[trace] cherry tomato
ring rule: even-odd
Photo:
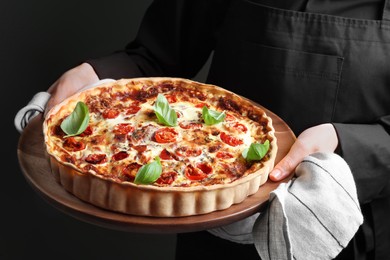
[[[168,172],[163,172],[160,176],[156,181],[156,183],[161,184],[165,184],[169,185],[170,184],[176,179],[177,175],[178,174],[174,171],[170,171]]]
[[[87,136],[92,135],[93,131],[91,126],[89,124],[86,129],[80,134],[79,135],[80,137],[84,137]]]
[[[184,173],[186,177],[190,180],[201,180],[207,177],[207,174],[205,173],[200,169],[192,166],[193,165],[188,165],[185,169]]]
[[[247,127],[246,126],[242,124],[237,122],[238,123],[235,123],[232,127],[237,130],[244,133],[247,131]]]
[[[93,164],[98,164],[105,163],[106,161],[106,154],[89,154],[85,159],[86,162]]]
[[[159,156],[162,160],[174,160],[172,159],[178,160],[178,157],[174,154],[171,153],[165,149],[163,150],[162,150]]]
[[[225,132],[221,132],[220,135],[221,140],[225,143],[231,146],[237,146],[243,144],[243,142],[242,140],[235,137],[231,135],[226,134]]]
[[[204,173],[208,175],[208,174],[212,173],[213,169],[211,165],[208,163],[202,163],[204,162],[196,164],[196,167],[202,171]]]
[[[139,103],[135,103],[133,104],[132,104],[128,107],[126,109],[126,115],[136,114],[141,108],[138,104]]]
[[[173,103],[177,102],[177,99],[176,95],[165,95],[166,99],[167,99],[168,103]]]
[[[139,169],[140,168],[143,166],[135,162],[129,164],[124,167],[123,166],[122,172],[122,176],[126,179],[124,180],[132,181],[134,180],[137,173]]]
[[[203,102],[196,104],[195,107],[198,108],[203,108],[205,105],[208,109],[209,107],[210,106],[206,103],[201,103]]]
[[[216,157],[220,159],[229,159],[234,157],[231,153],[223,151],[219,151],[221,152],[217,152]]]
[[[131,124],[127,123],[120,123],[116,125],[115,125],[113,129],[114,134],[121,135],[125,135],[134,130],[134,128]]]
[[[132,146],[132,148],[140,153],[144,152],[147,148],[147,145],[138,145],[136,146]]]
[[[121,151],[117,153],[112,156],[112,158],[115,162],[116,161],[122,160],[128,157],[129,155],[128,153],[124,151]]]
[[[237,118],[232,115],[228,113],[226,113],[225,121],[235,121],[236,119]]]
[[[64,148],[69,151],[79,151],[85,149],[86,145],[82,142],[81,141],[77,141],[74,137],[70,137],[66,138],[63,144]]]
[[[166,143],[175,142],[178,134],[173,128],[160,128],[155,132],[154,137],[157,143]]]
[[[119,114],[120,113],[119,110],[112,108],[108,108],[104,110],[102,114],[105,119],[111,119],[116,118]]]
[[[51,134],[57,136],[61,138],[67,134],[61,129],[60,124],[59,124],[57,125],[52,128],[51,129]]]

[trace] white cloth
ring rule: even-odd
[[[338,255],[343,248],[345,248],[363,222],[363,217],[359,204],[354,180],[348,165],[341,157],[333,153],[317,153],[306,157],[296,169],[296,177],[287,183],[282,183],[272,192],[266,209],[256,217],[251,217],[224,227],[208,230],[213,234],[222,238],[239,243],[254,243],[257,250],[262,260],[307,259],[332,259]],[[249,229],[252,225],[252,240],[250,240]],[[245,227],[239,232],[240,226],[243,222]],[[232,237],[231,230],[236,231]]]
[[[256,214],[241,220],[228,225],[207,230],[209,232],[214,235],[232,242],[243,244],[253,244],[254,242],[253,236],[252,234],[253,226],[257,218],[259,217],[260,213],[256,213]]]
[[[33,97],[27,105],[18,111],[14,119],[14,124],[19,133],[22,133],[24,128],[25,128],[30,120],[40,113],[44,112],[47,103],[50,98],[50,94],[46,92],[37,92]]]
[[[47,104],[51,96],[48,92],[37,92],[33,97],[26,106],[25,106],[18,111],[14,119],[14,124],[19,133],[22,133],[24,128],[26,127],[30,120],[39,114],[44,112]],[[116,80],[110,79],[103,79],[93,84],[88,85],[78,91],[79,92],[99,85],[108,82],[112,82]]]

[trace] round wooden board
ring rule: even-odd
[[[20,137],[18,145],[18,157],[21,168],[24,175],[29,184],[47,201],[53,206],[62,211],[80,220],[107,228],[124,231],[146,233],[174,233],[189,232],[203,230],[229,224],[249,216],[259,211],[265,204],[268,200],[270,192],[278,186],[280,182],[273,182],[269,180],[259,188],[258,192],[250,196],[241,203],[233,205],[227,209],[202,215],[183,217],[148,217],[129,215],[106,210],[84,202],[65,190],[52,176],[48,160],[45,154],[45,151],[42,128],[43,119],[41,113],[30,121]],[[295,136],[292,131],[285,122],[269,110],[264,109],[268,115],[272,118],[276,134],[278,146],[277,163],[287,153],[295,140]],[[286,183],[292,176],[284,180]]]

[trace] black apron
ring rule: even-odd
[[[382,20],[370,20],[346,18],[320,14],[278,9],[261,5],[253,1],[240,0],[233,4],[226,18],[226,24],[220,35],[219,42],[215,50],[207,81],[232,90],[245,96],[263,105],[283,118],[292,128],[296,134],[311,126],[326,122],[360,123],[372,121],[382,115],[390,114],[390,2],[386,0]]]
[[[390,114],[390,0],[385,1],[382,20],[371,20],[347,18],[336,16],[279,9],[261,5],[259,1],[238,0],[233,3],[226,17],[226,21],[221,31],[213,56],[207,81],[231,90],[261,104],[281,117],[297,135],[309,127],[328,122],[369,124],[382,116]],[[365,218],[365,222],[351,243],[355,245],[355,259],[368,257],[365,253],[373,250],[375,241],[390,241],[385,232],[380,232],[382,223],[389,229],[385,214],[371,216],[371,208],[376,206],[376,211],[384,205],[390,206],[388,198],[384,203],[373,202],[362,207]],[[376,257],[387,257],[388,247],[382,243],[381,247],[376,245]],[[375,231],[370,219],[375,219],[376,225]]]

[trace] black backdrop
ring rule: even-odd
[[[88,58],[104,55],[121,48],[135,36],[141,19],[151,0],[116,0],[106,1],[86,0],[82,1],[76,0],[59,1],[55,0],[15,0],[11,1],[0,1],[0,77],[1,94],[2,140],[1,159],[3,167],[0,173],[0,259],[84,259],[174,259],[175,234],[145,234],[124,232],[107,229],[80,221],[62,213],[43,200],[29,185],[24,178],[18,163],[17,146],[20,135],[14,126],[14,118],[18,110],[28,103],[32,96],[39,91],[45,91],[63,72]],[[202,72],[195,78],[202,82]]]

